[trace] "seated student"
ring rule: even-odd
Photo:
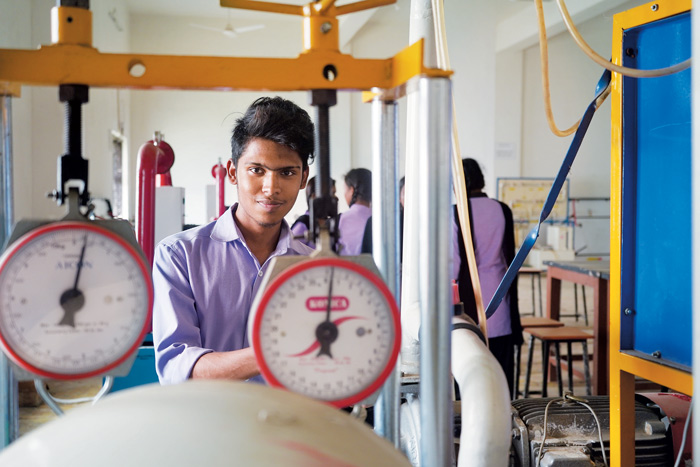
[[[215,221],[165,238],[156,248],[153,270],[154,293],[153,332],[158,377],[162,384],[180,383],[190,378],[226,379],[262,381],[254,354],[247,337],[248,314],[263,277],[273,257],[283,255],[309,255],[313,250],[293,238],[284,217],[292,209],[300,190],[306,186],[309,159],[314,152],[314,125],[308,113],[292,102],[278,97],[264,97],[253,102],[242,117],[237,120],[231,138],[232,156],[227,165],[227,177],[236,186],[239,201]]]
[[[484,305],[487,306],[515,255],[514,230],[512,212],[508,206],[487,196],[482,190],[485,185],[483,175],[477,161],[469,158],[463,160],[469,204],[471,230]],[[514,346],[523,342],[518,303],[516,280],[507,294],[491,317],[487,321],[489,337],[489,349],[502,366],[513,398]],[[477,322],[476,305],[463,240],[457,214],[455,209],[454,217],[456,221],[453,225],[453,233],[458,240],[458,252],[455,252],[455,261],[459,263],[458,283],[460,298],[464,305],[465,312]]]
[[[297,218],[290,228],[294,237],[294,238],[299,240],[303,243],[312,248],[316,248],[314,242],[307,238],[307,233],[310,227],[310,212],[309,210],[315,196],[315,176],[309,179],[306,186],[305,195],[307,203],[307,209],[305,213]],[[335,197],[336,193],[335,180],[331,178],[331,196]]]

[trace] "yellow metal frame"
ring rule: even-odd
[[[326,89],[369,91],[374,88],[385,89],[401,88],[412,78],[418,76],[449,77],[453,72],[423,67],[423,40],[419,41],[387,59],[358,59],[338,51],[338,23],[334,16],[392,3],[396,0],[366,0],[338,7],[334,7],[335,0],[326,0],[301,7],[248,0],[221,0],[222,5],[299,15],[303,16],[304,50],[297,58],[250,58],[101,53],[91,45],[92,18],[89,10],[70,7],[55,7],[52,11],[52,45],[43,46],[36,50],[14,49],[0,49],[0,92],[17,84],[36,85],[84,84],[88,86],[145,89],[257,90],[266,91],[288,91]]]
[[[622,181],[622,75],[613,72],[611,99],[611,223],[610,292],[610,334],[609,338],[610,372],[610,435],[611,465],[620,467],[634,465],[635,453],[635,397],[635,375],[643,378],[687,395],[692,395],[692,374],[624,353],[620,351],[621,262]],[[615,15],[613,20],[612,51],[613,64],[622,65],[622,42],[624,30],[689,11],[691,7],[691,0],[658,0]]]

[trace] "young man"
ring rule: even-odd
[[[290,101],[276,97],[257,99],[236,123],[231,139],[232,157],[227,164],[228,179],[237,187],[238,201],[215,222],[165,238],[156,248],[153,269],[154,291],[153,331],[157,373],[162,384],[183,382],[189,378],[250,379],[262,381],[254,355],[247,338],[247,324],[250,307],[272,257],[282,255],[305,255],[314,251],[293,238],[284,217],[291,209],[300,190],[306,186],[309,160],[313,153],[314,139],[313,123],[306,112]]]

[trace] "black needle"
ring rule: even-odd
[[[83,263],[87,242],[87,233],[84,237],[80,255],[76,268],[76,274],[73,287],[64,291],[60,298],[59,302],[64,311],[64,315],[58,325],[67,325],[75,327],[74,318],[75,313],[81,309],[84,306],[85,300],[83,293],[78,289],[78,285]]]
[[[317,356],[326,355],[331,358],[330,345],[338,338],[338,328],[330,319],[332,304],[331,305],[332,297],[332,292],[334,268],[331,268],[331,272],[329,282],[329,287],[326,311],[326,317],[324,321],[317,326],[316,333],[316,337],[320,345],[320,349]]]

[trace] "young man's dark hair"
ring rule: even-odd
[[[252,138],[263,138],[287,147],[298,153],[302,160],[303,170],[307,169],[309,164],[313,161],[314,143],[314,125],[308,113],[292,102],[278,96],[276,97],[262,97],[253,102],[242,117],[236,120],[236,124],[233,130],[231,140],[232,153],[231,157],[234,164],[237,165],[238,160]]]

